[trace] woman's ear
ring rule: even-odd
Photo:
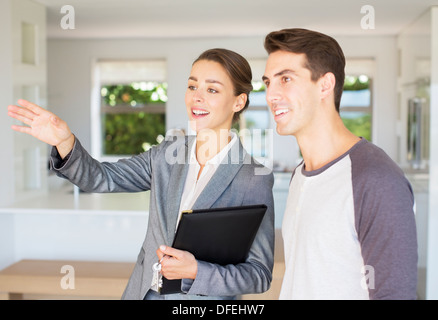
[[[234,113],[235,112],[238,112],[242,110],[245,106],[248,98],[247,95],[248,94],[243,93],[236,97],[236,102],[233,108]]]

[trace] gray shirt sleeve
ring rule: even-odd
[[[364,278],[368,287],[370,299],[416,299],[417,277],[417,240],[414,210],[414,198],[411,186],[401,170],[382,150],[368,142],[363,148],[359,148],[350,155],[352,162],[352,172],[355,218],[355,223],[365,267]]]

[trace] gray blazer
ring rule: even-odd
[[[52,170],[59,176],[68,179],[82,190],[88,192],[138,192],[150,190],[150,198],[149,219],[146,237],[138,255],[137,261],[122,298],[127,299],[143,299],[150,288],[152,279],[152,266],[157,260],[156,251],[160,244],[172,245],[180,202],[189,166],[188,161],[193,137],[180,137],[167,138],[160,144],[141,154],[114,163],[98,162],[90,156],[77,139],[72,152],[62,161],[53,147],[50,161]],[[268,208],[245,263],[222,266],[198,260],[198,272],[195,280],[182,279],[182,289],[187,295],[186,299],[191,297],[197,299],[195,295],[228,298],[247,293],[260,293],[269,289],[272,278],[274,243],[274,208],[272,190],[274,178],[272,172],[259,164],[246,152],[239,141],[231,149],[195,203],[193,209],[259,204],[264,203]]]

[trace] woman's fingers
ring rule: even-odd
[[[19,99],[18,102],[19,105],[8,105],[8,115],[18,120],[30,125],[29,121],[31,122],[35,119],[39,117],[44,117],[52,115],[49,111],[33,103],[23,99]]]
[[[8,115],[18,120],[27,123],[25,124],[29,124],[28,122],[33,120],[37,115],[33,112],[23,107],[21,107],[13,105],[9,105],[8,108]]]
[[[18,102],[18,104],[28,109],[34,113],[34,114],[38,115],[46,110],[39,106],[29,101],[23,99],[19,99]]]
[[[29,127],[16,125],[12,125],[11,128],[16,131],[19,132],[30,134],[31,134],[32,129]]]
[[[11,117],[17,120],[22,122],[27,125],[31,126],[32,122],[33,122],[33,118],[30,117],[30,115],[25,115],[21,112],[17,112],[9,111],[8,114]]]
[[[197,272],[197,262],[195,258],[191,253],[186,251],[180,250],[167,246],[161,245],[159,249],[157,249],[157,254],[160,259],[161,266],[161,273],[168,279],[180,279],[184,278],[195,279]]]
[[[26,100],[20,99],[18,101],[18,105],[8,105],[8,115],[13,118],[25,124],[26,125],[12,125],[12,129],[16,131],[28,134],[46,143],[57,147],[59,152],[62,157],[70,152],[74,144],[74,137],[65,122],[51,112],[33,103]]]

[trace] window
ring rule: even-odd
[[[340,115],[346,127],[353,133],[370,141],[372,137],[372,118],[371,95],[371,88],[370,84],[371,80],[368,76],[364,75],[355,76],[347,75],[344,84],[344,90],[341,101],[340,108]]]
[[[94,126],[93,155],[100,159],[114,160],[120,157],[136,154],[146,151],[153,145],[158,144],[164,137],[166,128],[165,119],[165,109],[167,98],[167,84],[165,80],[165,61],[159,60],[147,61],[101,61],[97,63],[96,74],[96,87],[98,91],[96,101],[97,112]]]
[[[340,114],[343,121],[347,128],[356,135],[363,137],[369,141],[372,141],[372,126],[373,106],[372,102],[373,90],[373,83],[372,79],[376,72],[375,59],[349,58],[346,62],[344,89],[340,106]]]
[[[250,103],[246,111],[242,113],[239,123],[234,126],[234,127],[239,133],[243,146],[250,154],[260,162],[268,166],[273,166],[268,163],[272,160],[273,153],[272,150],[272,139],[273,139],[270,121],[270,112],[266,100],[266,87],[261,79],[265,69],[266,60],[262,59],[258,60],[249,60],[252,69],[253,77],[253,90],[249,96]]]
[[[266,101],[266,95],[264,83],[261,81],[253,81],[253,90],[249,95],[250,103],[247,110],[242,113],[238,126],[242,142],[247,150],[255,157],[260,157],[264,158],[269,156],[268,152],[268,148],[266,140],[267,136],[266,137],[267,132],[270,127],[270,116]]]

